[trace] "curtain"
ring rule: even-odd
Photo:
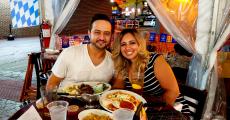
[[[196,38],[195,34],[196,34],[195,30],[197,17],[197,10],[198,5],[197,0],[191,0],[188,2],[179,2],[179,0],[147,0],[148,3],[150,7],[161,23],[164,27],[173,37],[173,38],[177,40],[177,42],[187,50],[192,53],[195,53],[194,43]]]
[[[62,12],[65,6],[68,2],[70,0],[41,0],[42,8],[45,10],[42,10],[42,14],[43,16],[42,18],[49,21],[52,26],[54,26],[54,25],[56,22],[58,18]]]
[[[195,87],[199,89],[208,89],[208,95],[204,115],[204,119],[208,119],[212,117],[212,109],[214,101],[216,90],[218,83],[218,78],[213,66],[215,65],[216,61],[217,51],[223,44],[229,36],[230,30],[229,20],[230,14],[230,0],[199,0],[201,1],[193,0],[147,0],[150,7],[159,20],[165,28],[177,41],[182,46],[187,50],[194,54],[189,68],[189,72],[187,78],[187,84],[191,86]]]
[[[52,6],[52,0],[40,0],[42,1],[41,4],[41,5],[44,10],[42,10],[43,19],[46,20],[48,20],[51,25],[53,26],[54,20],[54,16]]]
[[[52,15],[54,20],[53,21],[51,33],[50,46],[51,49],[55,49],[55,36],[61,32],[64,28],[73,14],[77,7],[80,1],[81,0],[68,0],[64,1],[60,0],[59,1],[53,0],[52,3],[52,7],[53,15]]]
[[[213,8],[211,29],[209,33],[211,33],[209,41],[207,42],[208,46],[207,53],[205,56],[205,61],[207,61],[205,66],[206,68],[201,80],[201,84],[200,88],[202,89],[206,88],[208,91],[208,97],[206,105],[206,109],[204,114],[204,118],[209,119],[215,116],[212,115],[218,115],[218,114],[222,115],[224,114],[226,109],[222,109],[221,110],[219,109],[227,104],[222,104],[222,105],[214,109],[213,108],[214,103],[217,104],[222,103],[226,103],[223,99],[219,100],[215,100],[215,98],[222,98],[225,96],[220,96],[223,94],[215,94],[217,93],[221,93],[218,91],[224,91],[224,86],[220,87],[217,87],[222,84],[223,81],[218,80],[217,72],[218,72],[213,66],[217,67],[216,57],[217,59],[217,52],[224,43],[228,38],[230,35],[230,1],[228,0],[224,0],[218,1],[220,0],[215,0],[211,3],[213,4]],[[200,2],[211,2],[209,1],[203,0]],[[204,8],[204,4],[200,6],[200,8]],[[202,14],[201,15],[203,18]]]
[[[58,18],[62,12],[65,6],[68,2],[70,0],[52,0],[52,7],[53,11],[54,19],[53,23],[55,23],[56,23]],[[54,25],[56,24],[54,24],[52,24]]]

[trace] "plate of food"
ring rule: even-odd
[[[96,109],[89,109],[81,111],[78,115],[78,119],[81,120],[113,120],[113,118],[112,113],[108,112],[104,110]]]
[[[120,108],[126,108],[131,110],[136,111],[138,105],[142,102],[143,104],[148,102],[141,96],[133,92],[125,90],[109,90],[111,91],[107,91],[102,94],[99,99],[100,105],[105,109],[111,112],[112,112]]]
[[[111,89],[111,85],[107,83],[99,82],[76,82],[78,83],[73,83],[70,85],[68,85],[58,89],[58,94],[63,96],[70,97],[80,97],[82,94],[87,93],[85,94],[99,95],[106,91],[110,90]]]

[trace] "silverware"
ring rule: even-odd
[[[57,92],[57,95],[63,96],[67,96],[77,98],[81,98],[81,96],[76,94],[71,94],[63,92]]]
[[[143,102],[140,102],[142,103],[138,103],[140,104],[138,105],[133,117],[133,120],[140,120],[140,113],[142,109],[143,105]]]
[[[167,103],[165,102],[146,102],[148,103],[144,103],[143,106],[144,107],[162,107],[167,105]]]

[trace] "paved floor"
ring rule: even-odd
[[[26,70],[28,57],[27,54],[29,54],[31,52],[39,52],[40,50],[40,42],[38,37],[32,37],[28,38],[16,38],[14,41],[0,40],[0,80],[14,80],[23,81],[24,79],[25,74]],[[0,120],[6,120],[16,111],[20,108],[20,106],[22,103],[10,100],[0,98]],[[35,83],[35,79],[34,78],[33,83]]]

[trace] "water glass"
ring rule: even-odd
[[[114,120],[133,120],[134,113],[135,112],[129,109],[123,108],[121,108],[116,110],[112,113],[113,115]]]
[[[67,108],[69,104],[67,101],[54,101],[50,103],[47,105],[47,109],[48,108],[51,118],[51,120],[66,120],[67,114]]]

